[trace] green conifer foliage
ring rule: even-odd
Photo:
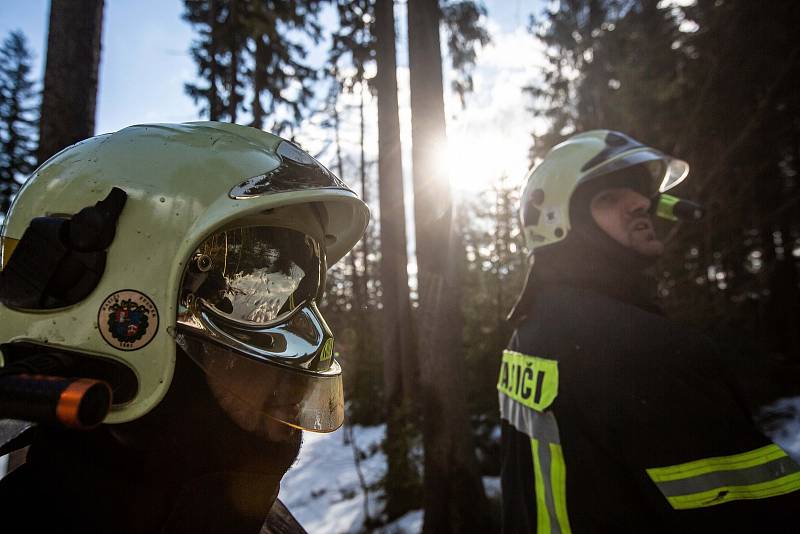
[[[453,71],[453,79],[451,83],[451,89],[459,96],[462,106],[466,105],[465,99],[467,94],[474,90],[472,72],[477,56],[478,49],[487,45],[492,41],[481,17],[485,17],[486,10],[483,4],[468,0],[453,2],[444,2],[440,5],[442,12],[442,23],[445,33],[449,58]]]
[[[23,34],[19,31],[14,31],[4,41],[0,50],[0,213],[5,214],[9,207],[12,197],[26,176],[33,171],[36,161],[36,134],[38,95],[34,82],[31,78],[31,65],[32,57]]]
[[[265,126],[278,134],[299,121],[312,94],[311,85],[316,78],[316,71],[306,64],[307,42],[317,43],[321,37],[321,30],[317,18],[322,2],[318,0],[291,1],[277,0],[185,0],[184,19],[197,29],[198,37],[193,43],[191,51],[201,83],[185,83],[185,92],[201,105],[200,112],[212,120],[241,121],[241,113],[249,114],[251,126],[262,128],[266,117],[270,117],[273,122]]]

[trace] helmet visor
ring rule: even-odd
[[[643,148],[625,154],[596,167],[581,178],[580,183],[585,183],[596,178],[618,172],[634,166],[642,166],[647,170],[652,179],[646,192],[649,196],[664,192],[678,185],[688,176],[689,166],[687,162],[667,155],[657,150],[649,148]]]
[[[179,333],[176,342],[205,372],[211,385],[256,413],[294,427],[317,432],[331,432],[342,424],[344,413],[341,369],[333,357],[333,337],[314,303],[324,288],[325,254],[314,239],[294,230],[275,227],[248,226],[222,230],[211,235],[198,246],[187,265],[182,286],[182,302],[178,314]]]
[[[317,297],[324,283],[324,254],[314,239],[294,230],[272,227],[244,227],[220,231],[212,235],[200,244],[190,260],[183,282],[183,300],[200,299],[206,307],[226,319],[253,324],[269,324],[297,307],[300,303]]]
[[[667,163],[661,183],[659,187],[659,193],[662,193],[678,185],[688,176],[689,170],[689,164],[685,161],[674,158],[670,158]]]
[[[213,389],[222,389],[224,393],[234,397],[254,412],[299,429],[317,432],[331,432],[340,427],[344,419],[344,404],[340,366],[334,361],[328,371],[321,373],[310,373],[296,370],[244,356],[223,345],[212,342],[206,338],[182,330],[177,337],[177,343],[205,372]]]

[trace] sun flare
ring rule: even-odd
[[[527,148],[524,143],[515,142],[511,143],[499,136],[458,134],[449,137],[447,148],[442,153],[441,165],[448,176],[453,190],[470,193],[480,193],[490,188],[504,175],[514,180],[521,180],[527,168]]]

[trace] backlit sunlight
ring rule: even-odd
[[[442,152],[441,164],[449,179],[454,191],[475,194],[489,189],[504,175],[508,176],[514,184],[523,179],[528,167],[527,154],[529,138],[522,135],[520,139],[507,140],[492,131],[492,135],[482,135],[469,131],[456,131],[449,134],[447,149]]]

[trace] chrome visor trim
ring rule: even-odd
[[[303,303],[292,311],[268,324],[262,325],[238,321],[220,316],[200,301],[195,303],[191,314],[197,321],[179,320],[179,325],[196,331],[200,330],[213,340],[247,357],[288,367],[295,370],[306,371],[321,375],[336,375],[341,373],[341,368],[333,356],[333,334],[318,309],[315,302],[311,300]]]

